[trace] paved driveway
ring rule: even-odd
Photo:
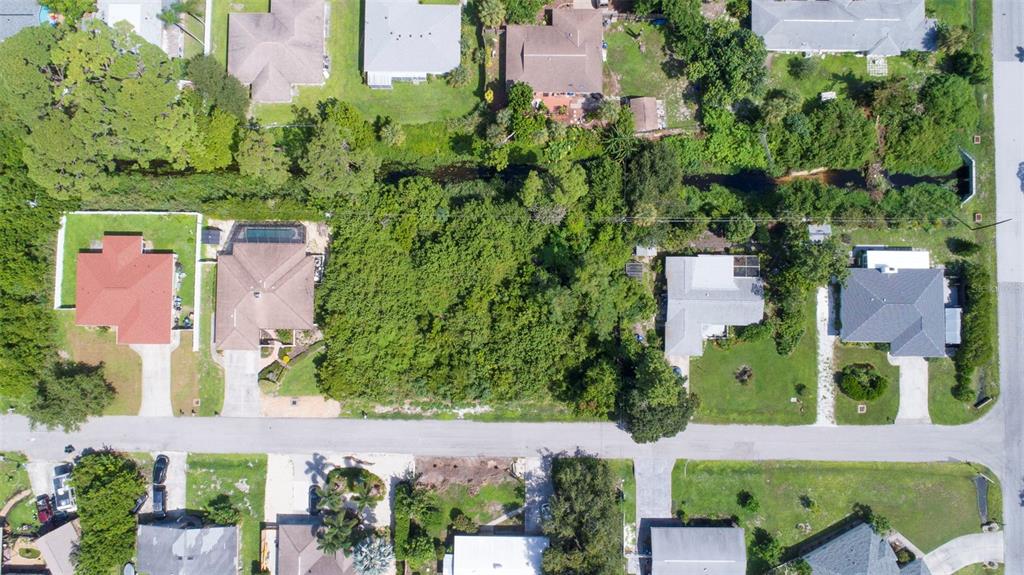
[[[962,536],[948,542],[924,556],[923,560],[933,575],[951,575],[971,564],[990,562],[1002,563],[1004,555],[1004,541],[1002,532],[972,534]]]
[[[142,362],[142,395],[139,415],[151,417],[166,417],[173,416],[173,411],[171,403],[171,352],[176,345],[133,344],[129,347],[141,356]]]
[[[541,508],[553,494],[553,487],[550,475],[552,457],[549,454],[541,457],[530,457],[524,459],[525,505],[525,531],[529,534],[540,534],[543,520]]]
[[[931,423],[928,407],[928,364],[926,359],[918,357],[896,357],[887,354],[889,363],[899,368],[899,407],[895,422],[899,424],[904,423]]]
[[[259,351],[239,350],[225,350],[224,356],[225,393],[222,415],[229,417],[254,417],[260,415],[260,393],[258,385],[258,368],[260,357]]]

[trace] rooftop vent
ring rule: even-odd
[[[253,292],[253,295],[255,299],[260,299],[261,297],[261,292],[257,290]]]

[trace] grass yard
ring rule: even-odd
[[[701,404],[694,421],[706,423],[812,424],[816,416],[816,390],[817,374],[815,316],[815,298],[812,292],[807,301],[804,311],[805,334],[796,348],[790,356],[780,356],[776,351],[774,340],[769,338],[753,342],[741,342],[734,339],[727,349],[710,343],[706,343],[704,356],[690,359],[690,389],[700,397]],[[744,385],[736,381],[735,374],[743,366],[749,366],[753,372],[753,381]],[[800,397],[797,403],[790,402],[792,397]],[[801,394],[797,390],[797,386],[804,386]]]
[[[218,413],[222,410],[224,391],[224,377],[223,370],[212,358],[212,340],[216,292],[216,265],[207,265],[202,271],[201,291],[202,305],[202,316],[199,327],[200,346],[197,358],[198,386],[198,396],[200,400],[199,415],[208,416]]]
[[[27,459],[23,454],[14,452],[2,452],[3,461],[0,461],[0,508],[2,508],[19,493],[25,490],[30,490],[29,478],[25,466]],[[35,495],[30,493],[12,508],[7,514],[5,519],[13,534],[33,530],[39,526],[35,512]]]
[[[1005,571],[1004,566],[1000,564],[995,570],[986,569],[982,564],[975,564],[966,567],[956,572],[954,575],[1004,575]]]
[[[133,232],[142,233],[145,241],[151,244],[153,249],[174,251],[185,275],[177,294],[182,298],[183,314],[193,309],[194,295],[196,236],[196,217],[192,215],[171,215],[154,213],[150,214],[116,215],[96,214],[68,214],[65,232],[63,274],[61,289],[61,303],[63,307],[73,306],[75,301],[75,281],[77,266],[77,254],[84,249],[90,249],[94,241],[100,241],[106,232]]]
[[[693,117],[693,111],[687,107],[683,95],[687,83],[680,73],[674,73],[672,78],[666,70],[671,71],[673,64],[667,57],[664,48],[664,36],[661,29],[648,23],[615,23],[605,32],[605,39],[608,44],[608,58],[605,68],[605,87],[609,95],[631,97],[652,96],[665,101],[667,127],[696,129],[697,125]]]
[[[882,245],[896,247],[912,247],[917,249],[930,251],[933,264],[945,264],[956,258],[949,249],[951,239],[956,238],[977,241],[970,230],[961,226],[950,227],[938,226],[931,228],[896,229],[892,228],[841,228],[838,233],[843,234],[845,240],[848,235],[851,246],[858,245]]]
[[[362,4],[359,0],[330,0],[330,31],[326,46],[331,60],[330,76],[323,86],[299,87],[297,97],[289,104],[269,104],[257,106],[254,114],[265,124],[288,123],[293,116],[292,105],[314,109],[317,102],[333,97],[352,104],[367,118],[372,120],[379,116],[390,116],[402,124],[416,124],[463,116],[472,110],[482,100],[481,66],[475,66],[470,72],[470,80],[464,88],[449,87],[442,78],[435,78],[423,84],[395,83],[393,90],[371,90],[363,81],[361,69],[361,38]],[[464,25],[464,38],[468,35],[477,38],[475,27]]]
[[[316,367],[318,359],[323,356],[324,342],[318,342],[303,354],[291,361],[283,372],[280,385],[276,394],[282,396],[296,396],[321,395],[316,380]]]
[[[191,14],[187,13],[182,15],[181,26],[200,41],[195,40],[187,34],[182,34],[184,41],[184,56],[186,59],[203,53],[204,51],[201,42],[204,38],[205,6],[205,2],[195,4],[194,15],[203,20],[202,22]]]
[[[798,79],[790,74],[789,68],[791,61],[804,58],[799,54],[789,54],[775,53],[770,55],[769,87],[794,92],[804,99],[818,98],[821,92],[834,91],[851,96],[860,92],[868,81],[875,80],[867,74],[867,59],[851,54],[834,54],[812,58],[817,64],[813,72],[803,79]],[[889,77],[923,77],[929,72],[924,68],[917,68],[905,57],[888,57]]]
[[[461,512],[478,525],[483,525],[497,519],[506,513],[523,507],[525,499],[524,484],[520,481],[510,479],[500,483],[480,486],[474,495],[465,485],[457,484],[451,485],[436,494],[441,517],[445,518],[445,525],[431,535],[443,542],[447,540],[449,521]],[[519,515],[500,525],[514,525],[521,524],[523,518]]]
[[[975,409],[971,403],[963,403],[953,397],[950,390],[955,383],[955,368],[951,359],[947,358],[928,359],[929,371],[929,411],[932,422],[936,424],[953,425],[968,423],[981,417],[995,405],[994,401],[979,409]]]
[[[212,18],[206,18],[206,26],[212,26],[211,35],[211,54],[227,65],[227,53],[228,33],[229,13],[236,12],[265,12],[269,10],[269,0],[214,0]]]
[[[227,495],[240,513],[240,526],[241,547],[240,556],[241,574],[255,574],[260,572],[260,526],[263,517],[266,477],[266,455],[224,455],[188,454],[186,507],[190,510],[202,511],[212,499],[222,494]]]
[[[741,525],[747,527],[748,545],[755,525],[775,535],[782,545],[791,548],[809,537],[796,526],[809,523],[811,534],[818,533],[846,518],[856,503],[870,506],[874,512],[888,518],[892,525],[926,553],[960,535],[980,532],[975,489],[971,480],[977,472],[970,466],[958,463],[908,464],[798,462],[730,462],[678,461],[673,472],[673,501],[678,512],[683,512],[688,519],[737,517]],[[737,502],[737,493],[745,490],[753,494],[760,503],[758,512],[746,511]],[[1001,498],[998,486],[989,489],[989,509],[997,522],[1001,514]],[[751,563],[748,572],[759,573],[764,569],[748,550]],[[800,500],[805,496],[814,500],[813,510],[807,509]]]
[[[88,328],[75,325],[74,311],[62,310],[57,313],[58,337],[61,349],[69,354],[71,360],[92,365],[103,365],[104,378],[116,389],[116,395],[112,404],[105,410],[104,415],[137,415],[141,402],[141,378],[142,372],[141,357],[127,346],[117,344],[115,332],[106,328]]]
[[[622,491],[622,498],[620,501],[620,507],[622,511],[624,522],[628,524],[632,524],[636,522],[636,484],[632,460],[624,459],[620,460],[609,460],[608,463],[610,465],[613,475],[617,480],[617,487]]]
[[[878,398],[870,402],[854,401],[837,389],[835,412],[837,424],[884,424],[893,423],[897,415],[899,404],[899,369],[888,362],[886,353],[873,348],[839,344],[836,351],[835,362],[836,373],[849,364],[872,364],[879,373],[888,379],[889,384],[885,392]],[[867,412],[863,414],[856,413],[858,404],[867,404]]]

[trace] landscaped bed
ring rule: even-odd
[[[144,240],[156,250],[171,250],[177,255],[177,263],[186,274],[176,294],[181,297],[182,312],[186,314],[193,309],[194,296],[196,237],[196,216],[187,214],[171,215],[163,213],[118,215],[98,214],[68,214],[63,247],[64,258],[61,291],[61,306],[66,307],[74,306],[76,283],[77,255],[80,251],[92,248],[94,242],[101,241],[105,233],[141,233]]]
[[[773,338],[766,337],[758,341],[744,342],[735,338],[725,347],[709,342],[705,344],[704,356],[690,359],[690,390],[699,396],[701,404],[694,421],[709,423],[743,423],[802,424],[813,423],[816,416],[817,361],[816,356],[815,299],[812,293],[804,307],[805,332],[798,346],[789,356],[779,356]],[[738,381],[737,374],[743,367],[749,367],[752,377],[744,385]]]
[[[57,311],[58,340],[60,348],[69,355],[71,360],[94,366],[102,364],[104,378],[117,390],[113,401],[104,412],[104,415],[137,415],[141,402],[141,378],[142,374],[141,357],[128,346],[116,344],[116,332],[107,328],[84,327],[75,325],[75,315],[73,310]]]
[[[877,372],[888,380],[888,387],[878,398],[868,401],[858,401],[850,398],[837,388],[836,395],[835,413],[837,424],[885,424],[894,422],[898,411],[899,403],[899,369],[888,362],[886,352],[874,348],[841,344],[837,346],[834,365],[837,374],[847,365],[872,365]],[[864,413],[858,413],[858,405],[865,405],[867,409]]]
[[[783,546],[793,546],[847,518],[855,504],[868,505],[875,514],[886,517],[893,527],[926,553],[960,535],[980,532],[975,488],[972,481],[978,472],[974,467],[959,463],[909,464],[796,462],[728,462],[678,461],[673,472],[673,499],[676,510],[688,519],[737,517],[741,526],[747,527],[748,545],[754,527],[760,527],[774,535]],[[998,484],[989,489],[989,512],[996,515],[990,519],[998,522],[1002,507]],[[759,509],[753,512],[740,506],[736,495],[742,491],[749,491],[759,503]],[[761,572],[754,560],[750,572]],[[799,525],[809,525],[810,529],[800,529]]]
[[[317,359],[323,355],[324,342],[317,342],[303,353],[291,359],[281,376],[280,385],[277,390],[277,395],[284,396],[320,395],[316,382],[316,371]]]
[[[326,48],[331,61],[330,75],[323,86],[300,87],[296,98],[290,104],[264,104],[256,107],[256,115],[264,124],[287,123],[293,118],[293,106],[306,107],[315,111],[317,102],[333,97],[352,104],[367,118],[372,120],[379,116],[390,116],[400,123],[423,123],[466,115],[481,101],[483,89],[480,80],[480,66],[472,66],[468,83],[464,87],[454,88],[448,85],[443,78],[434,78],[426,83],[417,85],[397,81],[391,90],[371,90],[363,81],[361,69],[361,43],[362,2],[355,0],[331,0],[330,5],[330,34],[326,41]],[[462,36],[476,38],[475,27],[470,26]]]
[[[220,495],[226,495],[240,514],[239,524],[241,545],[240,556],[241,573],[255,574],[260,572],[260,524],[263,520],[267,459],[266,454],[248,455],[223,455],[189,454],[188,461],[186,507],[191,510],[205,510],[212,500]]]
[[[22,491],[30,490],[29,480],[26,468],[27,459],[23,454],[14,452],[2,452],[3,461],[0,461],[0,508],[5,507],[9,501]],[[39,524],[35,514],[35,495],[30,493],[16,504],[7,514],[5,519],[12,532],[16,534],[34,530]]]

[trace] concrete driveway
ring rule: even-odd
[[[222,415],[230,417],[258,417],[260,413],[260,393],[258,385],[258,378],[260,355],[259,350],[224,350],[224,361],[225,389]]]
[[[541,507],[546,503],[553,493],[553,485],[550,477],[552,458],[549,454],[541,457],[531,457],[523,459],[525,491],[525,501],[524,526],[527,534],[540,534],[543,521]]]
[[[926,424],[931,422],[928,407],[928,365],[926,359],[918,357],[895,357],[891,355],[887,355],[889,363],[899,368],[899,408],[895,422],[899,424],[908,423],[921,423]]]
[[[969,565],[988,562],[1002,563],[1004,558],[1004,540],[1002,531],[966,535],[952,540],[924,556],[923,560],[933,575],[951,575]]]
[[[153,417],[169,417],[174,415],[171,403],[171,354],[176,344],[163,345],[147,344],[134,344],[129,347],[141,356],[142,362],[142,395],[139,415]]]

